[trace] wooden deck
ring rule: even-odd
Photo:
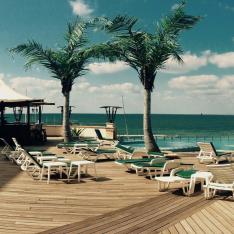
[[[45,181],[41,181],[33,180],[26,172],[22,172],[17,166],[5,160],[0,160],[0,233],[36,233],[44,231],[48,233],[150,233],[158,232],[173,233],[172,230],[188,232],[191,223],[197,224],[195,230],[200,230],[203,226],[199,226],[198,221],[202,217],[204,224],[209,230],[214,230],[209,226],[217,220],[217,230],[224,226],[224,230],[233,231],[231,223],[234,223],[232,212],[230,210],[234,208],[234,203],[230,201],[211,200],[211,201],[204,200],[203,196],[198,194],[192,197],[185,197],[180,194],[169,192],[157,192],[155,182],[140,176],[125,172],[124,168],[110,161],[97,163],[98,181],[93,180],[92,177],[82,178],[82,182],[78,184],[75,180],[69,184],[62,180],[52,180],[48,186]],[[185,157],[184,160],[190,162],[194,161],[194,157]],[[214,216],[210,215],[212,211],[218,211]],[[90,173],[92,176],[92,169]]]

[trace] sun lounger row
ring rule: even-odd
[[[205,191],[204,194],[207,199],[213,197],[219,189],[220,190],[231,191],[234,199],[234,165],[230,164],[216,165],[207,165],[207,171],[199,171],[194,169],[192,164],[184,163],[178,160],[168,160],[165,156],[158,155],[154,159],[150,158],[129,158],[120,160],[116,160],[116,164],[123,165],[128,169],[135,170],[137,175],[143,175],[148,176],[152,179],[157,181],[159,190],[164,189],[168,189],[171,183],[175,183],[179,184],[182,188],[184,194],[189,196],[194,193],[195,185],[197,182],[201,183],[201,189]],[[198,143],[201,149],[198,156],[199,159],[202,159],[202,162],[211,162],[218,163],[224,160],[232,161],[232,153],[218,153],[215,149],[212,143]],[[189,166],[189,169],[184,167],[185,166]]]
[[[62,174],[65,174],[67,182],[78,174],[78,182],[80,182],[81,169],[85,166],[85,171],[87,174],[87,168],[91,166],[94,170],[95,177],[96,179],[96,169],[95,162],[85,160],[75,161],[67,159],[62,156],[58,156],[54,154],[47,153],[43,155],[43,152],[38,151],[34,151],[28,152],[19,145],[15,138],[13,141],[15,143],[16,147],[14,150],[5,140],[1,138],[1,140],[5,145],[0,153],[5,156],[10,160],[16,163],[22,170],[30,172],[32,176],[40,179],[41,181],[44,176],[47,176],[47,183],[49,183],[52,172],[58,172],[60,175],[60,179],[62,176]]]

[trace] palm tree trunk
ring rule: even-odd
[[[70,126],[69,111],[70,105],[69,107],[70,103],[70,92],[66,92],[65,94],[64,92],[64,98],[65,102],[64,102],[63,119],[63,130],[64,138],[64,142],[68,142],[71,141],[71,133]]]
[[[144,89],[144,116],[143,120],[144,132],[144,137],[145,147],[148,153],[149,152],[160,152],[160,150],[156,143],[156,142],[153,135],[151,124],[151,91],[148,89]]]

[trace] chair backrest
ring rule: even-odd
[[[42,165],[31,155],[25,150],[24,149],[20,149],[20,152],[24,154],[26,158],[27,157],[30,161],[32,163],[37,167],[41,169],[42,167]]]
[[[206,143],[208,142],[198,142],[197,145],[199,146],[200,150],[200,152],[206,155],[212,155],[217,156],[217,153],[214,146],[212,142]]]
[[[221,164],[217,165],[207,165],[208,170],[212,173],[214,177],[213,180],[220,183],[234,183],[234,167],[230,164]]]
[[[6,156],[7,158],[11,152],[11,151],[15,151],[14,150],[8,143],[4,138],[0,138],[0,140],[3,144],[3,147],[1,151],[0,150],[0,154],[2,154]]]
[[[118,144],[115,146],[117,150],[120,150],[125,152],[126,153],[131,154],[136,150],[132,147],[128,147],[121,144]]]
[[[161,163],[165,163],[166,162],[166,158],[160,157],[158,158],[152,159],[150,162],[151,166],[153,164]]]
[[[104,139],[99,129],[95,129],[95,132],[99,140],[104,140]]]
[[[180,166],[180,162],[178,161],[172,160],[168,160],[165,164],[163,170],[164,171],[171,171],[171,170],[179,167]]]
[[[16,147],[15,149],[16,151],[20,149],[22,149],[22,147],[18,142],[16,138],[12,137],[12,141],[13,141]]]

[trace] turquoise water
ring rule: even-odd
[[[197,142],[213,142],[214,145],[217,150],[233,151],[234,149],[234,137],[182,137],[164,137],[162,138],[157,138],[157,143],[159,146],[161,150],[185,151],[198,151]],[[123,144],[136,148],[143,148],[144,146],[144,142],[139,140],[134,139],[136,140],[131,141],[131,139],[125,139],[125,141],[123,141]]]

